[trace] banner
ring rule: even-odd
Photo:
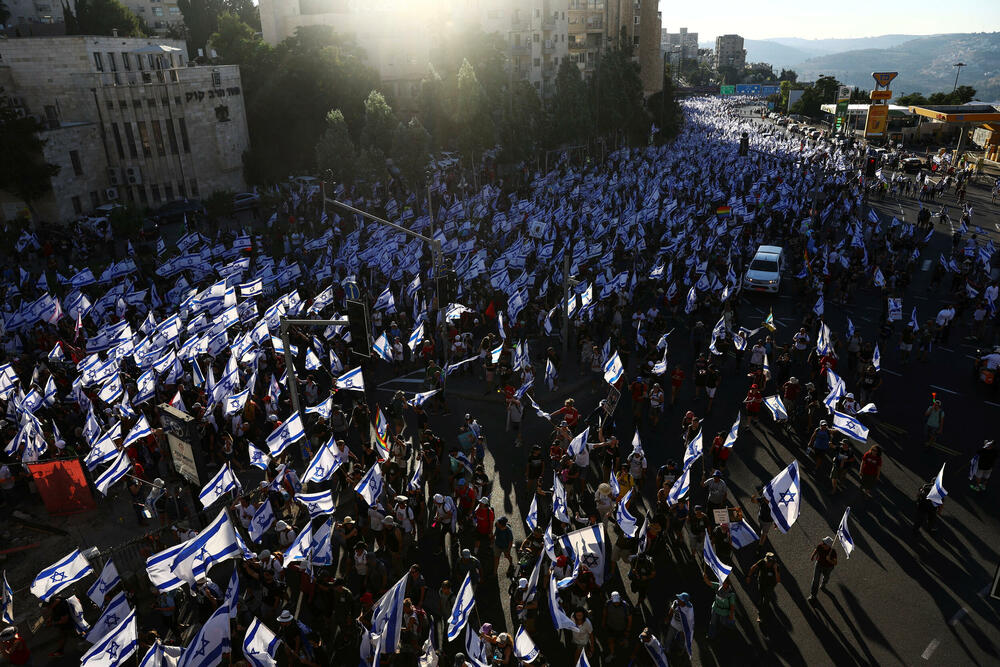
[[[52,514],[69,514],[94,509],[96,505],[79,459],[64,459],[27,464],[48,512]]]

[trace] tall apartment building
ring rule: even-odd
[[[681,27],[677,33],[670,33],[665,27],[661,32],[661,45],[664,51],[671,52],[675,50],[679,50],[681,58],[696,58],[698,51],[698,32],[689,32],[687,27]]]
[[[473,0],[468,4],[472,12],[465,25],[477,26],[486,33],[497,33],[506,39],[512,76],[530,82],[542,97],[549,97],[555,91],[555,77],[561,62],[567,58],[569,53],[568,28],[568,1],[564,0]]]
[[[48,36],[65,33],[65,20],[62,0],[3,0],[11,15],[6,24],[8,29],[4,31],[8,36],[26,37],[31,36]],[[171,26],[183,23],[183,17],[175,0],[123,0],[123,4],[140,18],[157,34],[164,34]],[[75,0],[69,0],[68,4],[72,11],[75,7]]]
[[[745,67],[746,63],[746,51],[744,48],[744,41],[741,36],[733,34],[716,36],[714,55],[714,67],[717,71],[720,67],[730,66],[734,68],[738,71],[742,71]]]
[[[62,167],[51,181],[52,193],[33,205],[41,218],[51,221],[68,221],[109,202],[129,202],[153,208],[175,199],[204,197],[216,190],[238,191],[244,188],[242,157],[249,143],[239,66],[186,67],[184,41],[94,36],[64,36],[0,40],[0,87],[18,113],[35,116],[42,124],[44,161]],[[10,193],[0,192],[4,216],[23,208],[23,204]]]
[[[570,16],[569,26],[570,40],[570,58],[587,76],[593,72],[599,55],[603,50],[620,43],[632,50],[632,57],[639,63],[645,92],[649,94],[662,89],[662,59],[660,45],[661,17],[655,0],[569,0]]]
[[[183,16],[175,0],[123,0],[123,4],[131,10],[153,30],[158,34],[163,34],[172,26],[183,24]]]

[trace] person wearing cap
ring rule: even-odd
[[[757,384],[752,384],[744,400],[746,406],[746,410],[749,423],[752,424],[759,422],[759,414],[763,401],[763,396],[759,389]]]
[[[679,639],[683,640],[687,654],[691,655],[691,643],[693,639],[694,617],[694,610],[688,593],[682,592],[676,595],[667,612],[666,617],[668,626],[664,644],[667,651],[672,651],[674,643]]]
[[[924,447],[927,448],[933,446],[943,430],[945,414],[940,400],[935,398],[925,412],[925,440]]]
[[[513,628],[523,624],[529,634],[533,633],[538,609],[537,594],[529,594],[527,578],[522,577],[517,580],[517,585],[511,597],[510,606]]]
[[[724,627],[735,628],[735,617],[736,595],[732,587],[729,576],[721,582],[713,581],[705,570],[703,574],[703,581],[714,590],[715,594],[710,613],[710,619],[707,639],[714,639],[720,624]]]
[[[761,623],[761,614],[763,610],[773,611],[776,587],[781,581],[781,575],[774,552],[767,552],[764,557],[752,565],[748,571],[745,583],[750,584],[752,578],[756,576],[757,580],[758,598],[756,622]]]
[[[466,574],[469,574],[473,587],[478,586],[482,574],[480,562],[472,553],[470,549],[465,548],[460,551],[460,557],[458,561],[455,565],[455,575],[453,579],[458,582],[464,581]]]
[[[9,626],[0,631],[0,652],[11,665],[27,665],[31,664],[31,652],[24,638],[19,634],[17,626]]]
[[[493,550],[494,558],[493,569],[494,573],[498,572],[499,564],[501,557],[505,557],[509,562],[508,572],[512,571],[514,567],[511,551],[513,544],[514,536],[506,516],[502,516],[495,521],[493,536]]]
[[[512,666],[519,662],[514,659],[513,650],[513,640],[510,634],[502,632],[498,634],[483,637],[484,642],[491,645],[490,652],[490,665],[501,666]]]
[[[629,604],[618,591],[613,591],[604,607],[601,623],[601,628],[606,632],[608,653],[607,662],[613,662],[617,648],[627,649],[628,636],[631,630],[633,614]]]
[[[832,434],[829,428],[827,421],[824,419],[819,422],[819,425],[813,433],[810,438],[807,445],[807,453],[813,457],[817,469],[821,466],[823,460],[830,451],[832,443]]]
[[[976,465],[972,475],[974,479],[970,485],[970,488],[975,491],[981,492],[986,490],[986,485],[991,476],[992,470],[997,457],[997,451],[993,440],[986,440],[976,453],[975,457]]]
[[[708,493],[707,503],[710,510],[720,509],[728,507],[728,487],[723,477],[721,470],[715,469],[711,476],[704,480],[701,485]]]
[[[402,531],[408,542],[415,539],[415,532],[414,511],[409,505],[409,497],[402,495],[397,495],[394,500],[392,513],[396,523]]]
[[[821,587],[824,591],[837,562],[838,557],[834,545],[834,539],[827,535],[814,549],[809,559],[814,562],[814,571],[809,595],[807,599],[810,602],[815,602],[817,592]]]
[[[276,541],[279,549],[283,550],[288,548],[294,541],[296,537],[295,530],[283,520],[279,520],[275,525],[276,537]]]
[[[493,524],[495,520],[495,511],[490,507],[489,499],[485,497],[481,497],[478,501],[476,508],[473,513],[473,519],[475,527],[474,552],[479,553],[483,544],[492,544],[492,536]]]
[[[431,530],[434,535],[434,542],[437,548],[434,554],[440,554],[444,552],[446,535],[454,533],[457,523],[457,510],[454,500],[449,496],[438,493],[433,496],[433,502],[431,510]]]
[[[406,543],[406,539],[401,529],[396,522],[394,517],[390,515],[385,517],[383,521],[382,535],[384,550],[389,554],[392,566],[390,575],[395,576],[402,568],[402,561],[404,554]]]

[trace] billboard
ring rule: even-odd
[[[872,90],[870,93],[870,99],[873,101],[886,101],[891,99],[892,95],[892,91],[888,89],[884,89],[880,90]]]
[[[719,94],[723,96],[733,95],[735,91],[735,85],[721,85]]]
[[[886,130],[889,110],[888,105],[884,104],[874,104],[869,106],[866,119],[865,132],[865,137],[877,137],[884,136]]]
[[[737,84],[735,87],[735,93],[738,95],[758,96],[762,94],[761,90],[762,86],[759,84]]]
[[[877,86],[880,87],[887,88],[891,82],[898,74],[898,72],[873,72],[872,76],[875,81]]]
[[[768,96],[780,93],[780,85],[761,85],[761,95]]]
[[[167,403],[159,404],[160,417],[166,437],[174,470],[179,475],[196,485],[201,485],[200,479],[204,476],[199,473],[204,464],[200,449],[200,438],[194,418],[187,414],[174,408]]]
[[[803,90],[789,90],[788,107],[789,111],[794,105],[803,95],[805,91]]]
[[[94,509],[96,505],[89,487],[87,478],[78,459],[63,459],[27,464],[33,479],[49,514],[69,514]]]

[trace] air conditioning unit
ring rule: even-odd
[[[112,167],[107,168],[108,181],[111,186],[116,186],[120,185],[120,173],[118,168]]]
[[[105,191],[105,196],[108,201],[113,201],[118,200],[119,196],[119,192],[117,188],[107,188]]]
[[[141,171],[138,167],[129,167],[125,169],[126,175],[126,180],[129,185],[135,185],[142,184],[142,180]]]

